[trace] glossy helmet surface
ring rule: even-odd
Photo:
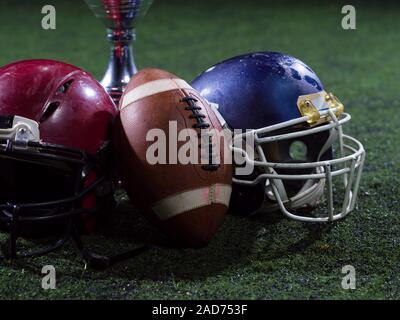
[[[238,56],[224,61],[209,68],[195,79],[192,84],[208,102],[215,104],[218,112],[226,122],[227,126],[234,131],[232,149],[237,167],[234,180],[235,185],[230,206],[232,211],[238,211],[245,214],[281,210],[287,217],[302,221],[319,222],[332,221],[343,217],[354,208],[365,155],[364,149],[360,142],[342,132],[342,125],[351,119],[344,111],[343,105],[333,94],[326,92],[320,80],[313,70],[301,61],[291,56],[275,52],[258,52]],[[343,200],[339,209],[335,209],[334,177],[341,177],[344,183]],[[251,172],[238,174],[241,166],[251,166]],[[314,212],[325,202],[328,208],[322,212]]]
[[[116,113],[116,107],[104,89],[91,75],[72,65],[50,60],[26,60],[0,67],[0,226],[2,230],[9,233],[9,250],[2,257],[32,256],[45,253],[65,242],[65,238],[59,239],[55,246],[43,248],[37,251],[20,254],[16,247],[16,238],[21,237],[29,237],[46,236],[53,233],[69,236],[72,229],[78,228],[85,233],[92,231],[96,223],[95,214],[102,205],[102,201],[112,193],[107,177],[107,153],[111,122]]]

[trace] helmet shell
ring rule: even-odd
[[[110,123],[117,111],[112,100],[100,84],[88,73],[72,65],[52,60],[26,60],[13,63],[0,68],[0,115],[16,115],[28,118],[38,122],[42,142],[60,145],[71,148],[84,150],[94,155],[108,137]]]
[[[297,107],[297,100],[299,96],[318,92],[324,90],[321,81],[311,68],[297,58],[277,52],[256,52],[237,56],[221,62],[209,68],[198,76],[191,84],[205,98],[209,101],[219,105],[218,110],[232,129],[257,129],[301,117]]]

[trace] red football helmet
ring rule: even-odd
[[[26,60],[0,67],[0,227],[10,235],[1,258],[34,256],[46,253],[60,246],[72,235],[93,230],[96,221],[94,213],[99,211],[112,197],[113,188],[109,178],[107,155],[110,125],[117,111],[113,102],[101,85],[90,75],[77,67],[60,62],[48,60]],[[16,242],[19,237],[44,236],[57,235],[57,241],[50,246],[29,252],[20,252]]]

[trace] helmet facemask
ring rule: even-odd
[[[34,121],[21,117],[8,117],[13,120],[0,129],[0,165],[2,169],[0,176],[0,228],[10,234],[7,245],[3,247],[3,254],[0,258],[14,257],[25,257],[41,255],[58,248],[75,232],[86,232],[86,227],[84,219],[85,215],[91,215],[99,210],[100,205],[97,194],[98,189],[107,183],[107,178],[97,172],[104,172],[100,159],[89,155],[82,151],[40,142],[38,127]],[[17,248],[17,241],[19,237],[49,239],[51,243],[42,248],[27,251]],[[17,136],[20,131],[26,132],[24,137]],[[87,200],[94,197],[96,202]],[[108,194],[112,194],[111,188]]]
[[[241,154],[248,165],[252,165],[259,173],[255,179],[250,179],[237,174],[233,180],[238,184],[246,186],[263,185],[265,192],[263,206],[257,211],[281,211],[290,218],[302,221],[319,222],[332,221],[343,217],[353,210],[360,180],[365,153],[361,143],[349,136],[343,134],[342,125],[350,120],[350,115],[343,113],[343,105],[332,95],[323,91],[317,94],[299,97],[298,104],[302,117],[267,127],[236,135],[234,140],[243,139],[254,140],[254,155],[239,147],[233,146],[234,153]],[[335,177],[343,179],[341,208],[334,208],[335,201],[338,197],[338,190],[339,184],[334,184]],[[320,208],[324,204],[326,209],[318,214],[316,207]],[[307,105],[304,109],[300,108],[306,100]],[[308,215],[313,210],[313,216]]]

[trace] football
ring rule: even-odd
[[[229,161],[224,161],[225,153],[223,127],[209,103],[201,97],[199,93],[183,80],[167,71],[150,68],[138,72],[130,81],[122,97],[119,105],[120,111],[114,123],[113,136],[114,154],[122,183],[131,201],[146,217],[149,221],[159,227],[177,246],[192,247],[204,246],[210,241],[224,221],[230,199],[232,180],[232,167]]]

